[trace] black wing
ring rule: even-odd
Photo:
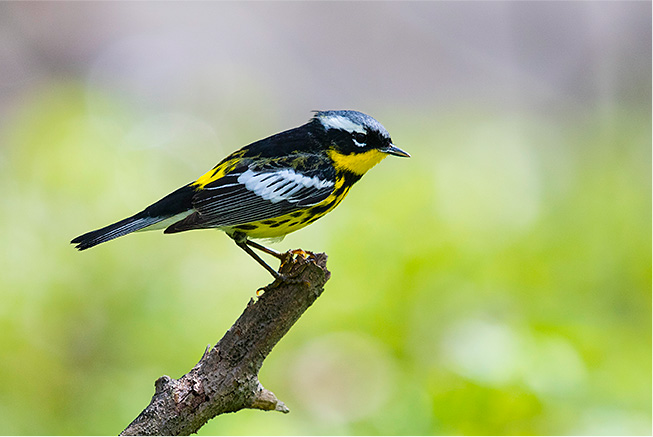
[[[206,185],[194,195],[192,202],[195,212],[183,220],[170,226],[165,232],[170,233],[193,229],[231,226],[275,218],[322,202],[333,192],[335,185],[335,171],[326,158],[320,158],[314,155],[286,157],[268,161],[262,165],[252,164],[236,168],[221,178]]]

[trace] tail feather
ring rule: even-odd
[[[84,250],[99,244],[139,230],[147,230],[164,229],[175,222],[183,219],[192,212],[192,198],[196,191],[194,185],[189,184],[176,190],[148,207],[138,214],[97,230],[91,231],[75,238],[71,242],[79,250]]]
[[[146,228],[166,219],[168,217],[149,217],[138,214],[100,229],[89,232],[77,237],[70,242],[76,244],[76,248],[81,251],[99,244],[142,229]]]

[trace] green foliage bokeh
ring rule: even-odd
[[[651,336],[650,128],[647,117],[626,108],[608,126],[598,117],[581,120],[570,118],[556,126],[555,144],[537,119],[503,118],[479,111],[437,117],[430,114],[378,114],[399,145],[413,154],[410,160],[388,158],[366,176],[334,213],[274,246],[283,250],[296,247],[327,252],[332,276],[324,294],[275,349],[262,368],[261,381],[291,407],[291,415],[244,411],[211,421],[200,434],[497,434],[646,433],[650,426]],[[137,148],[123,132],[131,109],[105,93],[84,91],[74,84],[62,84],[32,95],[13,116],[4,132],[0,179],[3,188],[1,306],[0,429],[3,434],[116,434],[148,403],[157,376],[180,377],[198,360],[207,344],[214,344],[237,317],[258,286],[270,278],[221,233],[208,231],[163,237],[160,233],[137,234],[80,254],[67,244],[73,236],[130,214],[202,172],[176,160],[175,151]],[[201,163],[209,167],[228,151],[199,143]],[[89,114],[89,98],[104,109],[102,119]]]
[[[199,176],[240,146],[306,122],[314,109],[357,109],[377,118],[411,159],[388,158],[366,174],[334,212],[272,246],[280,251],[295,248],[328,253],[331,278],[324,293],[274,349],[261,368],[260,381],[290,407],[290,415],[249,410],[217,417],[199,431],[206,435],[651,435],[651,2],[0,2],[0,299],[0,435],[116,435],[149,403],[158,376],[181,377],[221,338],[270,275],[218,231],[136,233],[79,253],[69,243],[70,239],[133,214]]]

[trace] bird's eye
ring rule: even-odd
[[[353,135],[353,139],[356,144],[360,147],[364,147],[366,144],[366,135],[362,133],[354,133]]]

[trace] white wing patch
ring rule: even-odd
[[[359,124],[344,116],[340,115],[331,115],[324,115],[319,117],[320,121],[326,129],[339,129],[344,130],[351,133],[356,132],[364,134],[367,133],[363,125]]]
[[[293,198],[294,194],[303,188],[308,188],[321,189],[334,186],[334,182],[327,180],[322,180],[316,176],[312,177],[308,177],[295,172],[290,169],[285,169],[274,172],[268,172],[260,173],[249,169],[238,177],[238,182],[244,185],[248,189],[264,199],[273,203],[277,203],[283,200],[294,202],[301,200]]]

